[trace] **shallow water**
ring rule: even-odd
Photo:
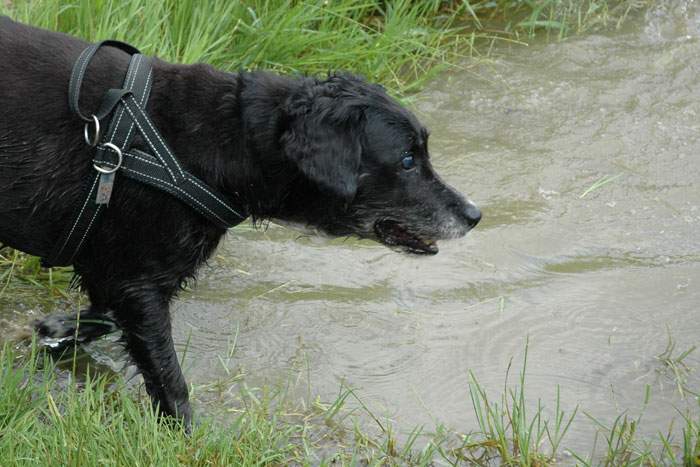
[[[173,306],[176,341],[181,349],[187,346],[186,372],[191,383],[202,384],[217,380],[230,371],[246,371],[248,382],[276,382],[300,374],[323,399],[334,399],[342,381],[351,386],[376,414],[392,419],[400,431],[439,422],[464,433],[477,428],[468,394],[468,370],[472,370],[493,398],[501,393],[510,359],[514,362],[510,381],[515,380],[529,336],[527,394],[552,408],[557,384],[561,386],[562,406],[569,413],[576,405],[608,423],[625,409],[638,414],[648,384],[652,395],[640,429],[649,436],[667,429],[677,410],[698,404],[682,395],[657,356],[666,348],[669,330],[679,353],[700,342],[700,8],[691,0],[655,9],[623,31],[606,35],[591,35],[562,42],[504,49],[489,63],[445,74],[415,99],[415,109],[430,130],[433,162],[445,179],[480,205],[485,219],[466,239],[442,244],[439,256],[428,258],[403,256],[367,241],[315,239],[272,224],[265,232],[239,228],[231,232],[193,291],[187,293]],[[593,440],[593,423],[580,414],[563,445],[587,455]],[[700,390],[700,371],[689,373],[687,386]],[[691,368],[700,368],[700,350],[685,361]],[[601,177],[612,181],[584,194]],[[236,335],[233,359],[219,358],[230,352]]]
[[[438,257],[420,258],[399,255],[367,241],[315,239],[272,225],[266,232],[236,231],[229,235],[212,267],[205,270],[196,290],[174,307],[179,342],[190,340],[188,377],[204,382],[224,373],[218,356],[226,353],[237,328],[239,338],[231,368],[244,368],[252,378],[281,379],[294,372],[308,373],[313,391],[333,399],[342,380],[351,385],[374,411],[395,421],[400,430],[440,422],[465,433],[476,427],[468,395],[468,370],[472,370],[494,398],[501,393],[509,361],[519,368],[529,335],[528,395],[552,407],[557,384],[561,386],[563,408],[570,412],[576,405],[607,422],[626,409],[636,415],[642,405],[647,384],[652,396],[640,429],[649,436],[666,429],[679,410],[696,403],[683,397],[657,357],[668,345],[667,327],[676,344],[676,355],[700,342],[700,20],[698,4],[677,2],[675,8],[657,8],[622,32],[504,50],[491,63],[446,74],[417,97],[415,108],[431,131],[433,161],[446,180],[481,204],[485,219],[466,239],[442,244]],[[593,424],[581,414],[564,444],[586,455],[593,441]],[[699,372],[688,375],[688,387],[700,389]],[[612,181],[583,195],[602,176]],[[692,354],[685,363],[697,369],[700,355]]]

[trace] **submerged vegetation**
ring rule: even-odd
[[[147,402],[115,374],[96,375],[90,368],[76,381],[33,345],[19,351],[9,342],[0,351],[0,465],[288,465],[359,465],[550,465],[561,461],[586,465],[700,465],[700,418],[681,412],[682,424],[650,442],[639,434],[641,415],[622,414],[607,425],[579,409],[564,412],[559,396],[547,406],[537,401],[534,412],[526,393],[525,360],[516,381],[495,398],[470,374],[469,396],[478,425],[463,434],[440,426],[428,432],[418,428],[400,437],[368,410],[353,389],[343,387],[335,401],[293,402],[284,389],[249,388],[238,379],[220,384],[239,388],[240,397],[225,423],[205,419],[189,437],[156,419]],[[445,68],[469,66],[470,58],[487,57],[497,42],[525,43],[536,37],[555,39],[603,28],[619,27],[629,15],[647,6],[649,0],[458,0],[216,1],[76,0],[13,0],[0,3],[0,12],[24,22],[94,40],[110,37],[130,42],[149,54],[184,63],[202,61],[227,70],[266,68],[284,73],[323,74],[330,70],[345,69],[360,73],[403,96],[414,92]],[[79,300],[79,293],[68,291],[72,273],[68,268],[43,269],[37,259],[7,248],[0,250],[0,306],[23,300]],[[659,372],[674,379],[683,397],[698,397],[687,385],[685,358],[696,349],[677,351],[670,337],[667,350],[658,356]],[[588,419],[598,428],[594,454],[567,452],[565,439],[573,420]],[[358,424],[356,414],[377,424],[372,430]],[[597,182],[580,197],[612,181],[614,177]],[[209,389],[194,387],[194,396]]]

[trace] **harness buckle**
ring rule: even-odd
[[[101,131],[99,119],[93,113],[92,118],[92,122],[85,123],[84,130],[84,137],[85,141],[89,146],[94,147],[98,145],[101,135]],[[93,123],[95,128],[94,135],[92,139],[90,138],[89,129],[90,123]]]
[[[123,162],[123,155],[121,149],[117,146],[110,142],[108,142],[101,145],[112,150],[117,153],[118,159],[116,166],[106,168],[99,165],[95,162],[93,162],[93,166],[96,171],[102,174],[111,174],[116,172],[121,166]]]

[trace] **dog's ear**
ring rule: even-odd
[[[293,161],[304,175],[324,189],[332,192],[348,202],[356,195],[361,157],[360,130],[361,111],[352,105],[351,99],[337,97],[335,86],[328,86],[328,82],[320,83],[316,82],[312,85],[306,85],[301,92],[291,97],[287,103],[288,128],[281,138],[286,156]]]

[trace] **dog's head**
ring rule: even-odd
[[[383,88],[350,75],[334,75],[323,81],[307,79],[286,103],[287,127],[281,140],[285,156],[299,169],[299,181],[289,194],[285,219],[309,224],[331,235],[355,235],[376,240],[386,245],[419,254],[434,254],[438,252],[436,240],[462,237],[479,222],[481,215],[478,208],[441,180],[431,166],[428,148],[428,133],[414,115],[389,96]]]

